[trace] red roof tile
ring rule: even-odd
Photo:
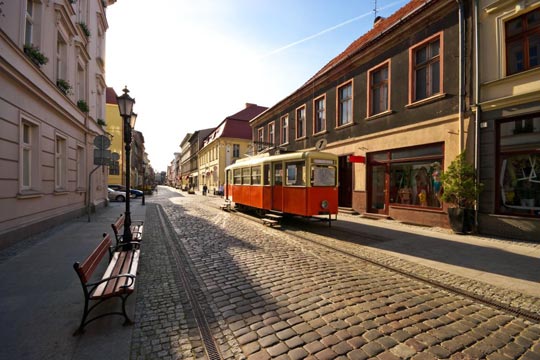
[[[350,45],[340,54],[333,59],[305,83],[304,85],[309,83],[316,78],[327,72],[360,50],[369,43],[401,23],[406,18],[413,14],[427,4],[435,2],[439,0],[412,0],[387,18],[382,19],[374,25],[372,29],[356,40]]]
[[[109,104],[117,104],[117,95],[115,91],[112,87],[107,87],[106,90],[106,103]]]

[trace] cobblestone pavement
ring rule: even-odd
[[[197,359],[202,358],[247,359],[367,359],[540,359],[540,325],[533,323],[349,256],[219,210],[207,198],[178,193],[163,188],[147,207],[144,248],[142,255],[131,359]],[[213,344],[217,346],[218,354],[204,352]]]

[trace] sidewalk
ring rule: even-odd
[[[79,280],[73,268],[73,263],[77,261],[82,262],[98,244],[104,232],[113,233],[110,225],[125,209],[125,203],[111,202],[108,207],[98,209],[97,214],[92,214],[90,223],[86,215],[54,228],[39,238],[35,237],[24,241],[0,252],[0,346],[2,359],[129,359],[132,326],[122,326],[124,319],[120,316],[108,316],[89,325],[82,336],[72,337],[80,322],[84,306],[84,297]],[[140,200],[131,200],[131,215],[133,220],[145,220],[145,209]],[[128,314],[134,314],[136,293],[128,299]],[[97,273],[104,273],[105,261],[97,268]]]

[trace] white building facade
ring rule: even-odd
[[[93,162],[95,137],[106,134],[103,128],[105,116],[105,33],[107,29],[106,7],[116,0],[15,0],[0,2],[0,217],[0,249],[23,238],[40,232],[71,217],[82,215],[85,211],[107,203],[107,169],[97,169]]]

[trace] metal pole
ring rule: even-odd
[[[126,186],[126,204],[125,213],[124,232],[122,241],[126,243],[130,243],[132,239],[131,226],[130,198],[130,163],[131,137],[131,126],[129,122],[130,116],[124,116],[124,130],[125,152]]]
[[[143,205],[145,205],[145,172],[146,168],[147,167],[143,166],[143,183],[142,181],[143,187],[142,204]]]

